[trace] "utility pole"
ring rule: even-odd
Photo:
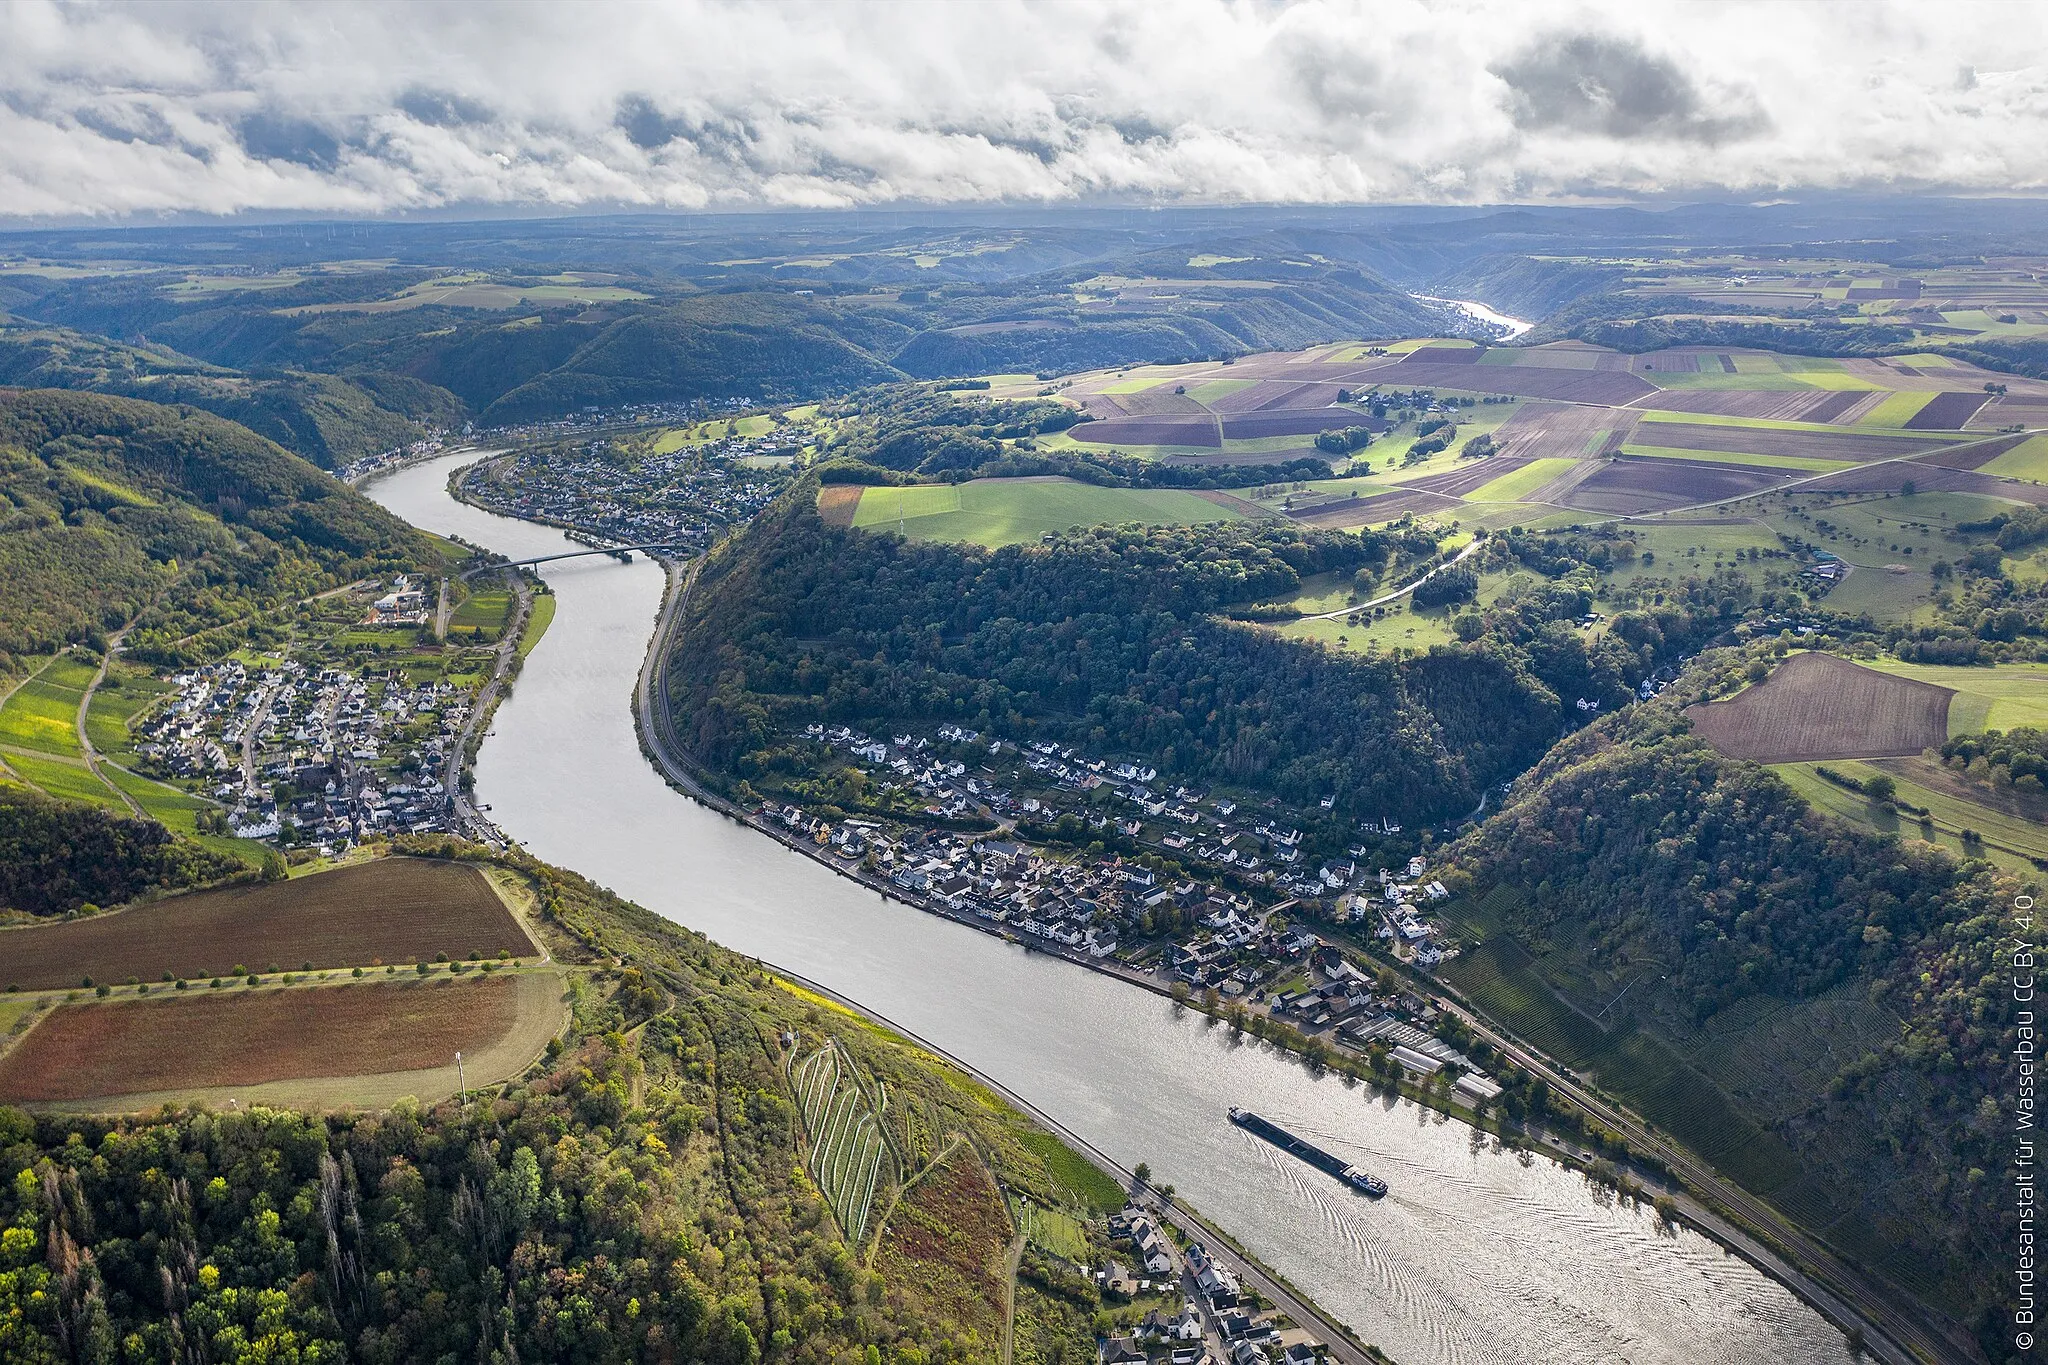
[[[454,1056],[458,1066],[458,1080],[462,1103],[466,1104],[466,1080],[464,1074],[463,1061],[461,1052],[457,1051]]]

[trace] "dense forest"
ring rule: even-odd
[[[402,1102],[380,1115],[178,1109],[126,1120],[0,1111],[0,1357],[20,1365],[141,1365],[145,1362],[676,1361],[928,1365],[996,1358],[1003,1298],[992,1283],[1012,1232],[1002,1194],[1092,1213],[1105,1181],[984,1091],[900,1039],[775,983],[760,968],[579,879],[514,854],[509,865],[531,880],[559,960],[580,966],[571,1031],[528,1076],[459,1105]],[[907,1169],[933,1173],[895,1205],[880,1233],[851,1245],[805,1168],[805,1132],[785,1068],[796,1053],[830,1044],[889,1094],[890,1137]],[[1019,1360],[1031,1340],[1073,1358],[1090,1347],[1094,1289],[1070,1278],[1019,1286]],[[979,1195],[987,1226],[948,1226],[926,1188]]]
[[[1518,786],[1507,805],[1459,846],[1455,855],[1481,879],[1517,888],[1506,929],[1533,954],[1541,975],[1590,1017],[1619,989],[1589,984],[1629,980],[1653,962],[1661,979],[1605,1027],[1641,1027],[1710,1070],[1743,1113],[1793,1156],[1772,1194],[1839,1247],[1908,1281],[1966,1321],[1997,1306],[1997,1268],[2013,1224],[1996,1178],[2009,1159],[2013,996],[2000,965],[2001,946],[2017,940],[2017,880],[1981,862],[1960,864],[1934,846],[1876,836],[1819,816],[1783,782],[1760,766],[1724,759],[1693,735],[1675,708],[1660,701],[1607,718],[1559,744]],[[1742,658],[1726,650],[1689,670],[1679,705]],[[1601,1080],[1622,1087],[1626,1075],[1601,1071]]]
[[[770,762],[788,730],[814,720],[878,727],[897,721],[952,721],[1022,737],[1037,735],[1146,758],[1177,778],[1261,787],[1301,803],[1333,794],[1342,813],[1438,820],[1471,809],[1484,787],[1533,764],[1586,697],[1612,704],[1626,697],[1645,660],[1692,638],[1695,622],[1677,604],[1661,609],[1669,637],[1646,615],[1610,643],[1590,645],[1569,626],[1588,596],[1564,576],[1584,566],[1560,557],[1559,582],[1475,616],[1469,642],[1412,656],[1346,656],[1223,619],[1225,609],[1294,594],[1305,575],[1424,563],[1435,556],[1434,538],[1410,527],[1351,534],[1246,524],[1183,528],[1100,528],[991,552],[826,526],[815,513],[814,484],[802,484],[709,559],[693,593],[671,665],[681,733],[703,762],[740,778]]]
[[[0,390],[0,655],[40,652],[78,641],[97,646],[107,633],[138,617],[129,652],[149,661],[174,661],[194,633],[361,576],[440,563],[430,541],[362,496],[244,427],[189,408],[61,390]]]
[[[63,914],[88,906],[119,906],[150,892],[182,889],[213,882],[245,871],[243,863],[173,834],[157,822],[125,818],[95,807],[56,801],[25,790],[0,787],[0,914],[11,911],[40,916]]]

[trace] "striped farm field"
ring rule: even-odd
[[[0,745],[9,745],[58,755],[76,755],[81,752],[76,733],[76,715],[97,667],[66,654],[50,661],[42,670],[20,685],[0,710]]]
[[[59,1006],[34,1025],[20,1043],[0,1058],[0,1101],[73,1106],[93,1101],[137,1108],[196,1092],[313,1081],[337,1103],[373,1102],[434,1089],[428,1075],[453,1070],[454,1054],[463,1052],[468,1084],[490,1084],[524,1068],[561,1025],[561,977],[552,971],[517,974],[255,990],[241,988]],[[395,1074],[396,1084],[375,1082]]]
[[[1571,469],[1577,462],[1570,458],[1551,457],[1537,459],[1518,469],[1494,479],[1465,495],[1466,500],[1476,502],[1510,502],[1519,500]]]
[[[158,980],[165,973],[194,979],[229,975],[237,965],[262,972],[384,963],[409,964],[438,956],[529,957],[538,951],[486,878],[467,864],[410,858],[387,858],[268,885],[234,886],[167,898],[124,911],[54,924],[0,930],[0,988],[45,989],[77,987],[88,977],[99,983]]]
[[[1624,448],[1625,454],[1662,459],[1677,459],[1823,473],[1854,467],[1855,462],[1739,451],[1663,447],[1632,443]],[[1646,428],[1646,434],[1654,434],[1656,428]]]
[[[1915,754],[1946,739],[1952,692],[1946,688],[1862,667],[1834,655],[1802,652],[1781,663],[1766,680],[1728,700],[1692,705],[1685,712],[1699,735],[1727,756],[1767,763]]]
[[[809,1138],[808,1168],[852,1246],[861,1246],[873,1215],[878,1187],[895,1175],[894,1164],[878,1113],[852,1060],[834,1042],[828,1042],[811,1055],[790,1065],[790,1079]]]

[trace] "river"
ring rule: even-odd
[[[1511,339],[1531,330],[1534,324],[1528,321],[1500,313],[1477,301],[1449,299],[1433,296],[1413,295],[1418,299],[1428,302],[1450,305],[1475,319],[1505,330],[1503,339]]]
[[[1465,1124],[1307,1072],[1297,1063],[1150,993],[889,901],[672,791],[639,751],[629,700],[663,592],[659,566],[593,557],[542,566],[559,608],[478,754],[475,790],[495,821],[536,856],[572,869],[727,946],[827,985],[984,1071],[1128,1167],[1140,1161],[1358,1333],[1405,1365],[1631,1362],[1841,1362],[1843,1338],[1784,1289],[1696,1233],[1660,1231],[1651,1212],[1623,1206],[1553,1162],[1494,1151]],[[363,491],[411,523],[519,558],[578,548],[553,529],[487,514],[450,498],[445,479],[474,454],[443,457],[376,480]],[[1390,1196],[1372,1203],[1227,1123],[1228,1107],[1246,1104],[1357,1160],[1389,1181]]]

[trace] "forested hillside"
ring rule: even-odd
[[[184,1110],[122,1120],[0,1111],[0,1354],[13,1365],[127,1361],[699,1361],[714,1364],[989,1361],[1002,1352],[1004,1254],[1013,1230],[999,1190],[1092,1217],[1105,1184],[1059,1145],[971,1082],[896,1037],[774,981],[757,966],[582,881],[514,854],[509,866],[532,886],[557,958],[576,973],[571,1030],[527,1076],[458,1104],[401,1102],[382,1114]],[[791,1063],[824,1048],[887,1097],[885,1178],[865,1232],[849,1234],[807,1168],[813,1133],[791,1082]],[[1089,1348],[1094,1290],[1071,1279],[1055,1289],[1020,1283],[1018,1311],[1070,1361]],[[972,1226],[953,1216],[969,1206],[988,1219]]]
[[[155,347],[132,346],[62,328],[0,324],[0,385],[87,390],[197,407],[237,422],[318,465],[330,468],[422,439],[429,429],[458,428],[467,417],[463,404],[447,391],[407,376],[372,372],[345,377],[301,371],[269,370],[246,374]]]
[[[801,485],[707,562],[694,591],[673,660],[679,732],[704,762],[739,777],[773,761],[789,730],[817,720],[879,727],[900,720],[953,721],[1022,738],[1037,735],[1145,757],[1179,779],[1255,785],[1304,804],[1333,793],[1343,814],[1438,819],[1470,810],[1485,787],[1536,761],[1582,696],[1622,698],[1638,659],[1620,642],[1592,653],[1566,623],[1583,600],[1577,592],[1541,593],[1487,615],[1474,641],[1408,658],[1343,656],[1220,618],[1225,608],[1294,592],[1304,575],[1433,557],[1434,537],[1397,528],[1353,534],[1284,527],[1101,528],[992,552],[830,527],[816,516],[813,485]]]
[[[1005,372],[1056,373],[1148,361],[1165,361],[1299,348],[1346,338],[1382,339],[1456,331],[1459,321],[1359,270],[1246,257],[1200,267],[1181,249],[1105,265],[1102,280],[1075,273],[1010,286],[949,291],[925,329],[893,358],[898,368],[917,377]]]
[[[2010,1158],[2013,998],[2000,948],[2020,939],[2014,898],[2042,890],[1980,862],[1960,864],[1934,846],[1884,838],[1823,818],[1767,769],[1721,758],[1661,700],[1609,718],[1560,743],[1518,787],[1507,805],[1454,851],[1481,883],[1512,892],[1487,898],[1507,941],[1445,971],[1524,1030],[1553,1013],[1547,1045],[1850,1256],[1895,1278],[1941,1310],[1968,1321],[1999,1306],[1998,1271],[2013,1225],[1996,1176]],[[1687,680],[1715,672],[1709,658]]]
[[[176,890],[216,881],[246,870],[241,862],[178,836],[156,822],[118,817],[100,808],[52,800],[30,791],[0,786],[0,917],[11,911],[36,917],[70,913],[85,905],[115,907],[152,891]]]
[[[259,608],[369,574],[439,563],[426,538],[318,469],[237,424],[187,408],[60,390],[0,390],[0,653],[38,653],[72,642],[97,643],[104,634],[139,616],[129,649],[140,658],[177,658],[178,641]]]
[[[1046,256],[1014,246],[986,253],[982,269],[905,281],[900,260],[873,276],[890,284],[851,283],[829,260],[730,261],[703,287],[658,269],[629,278],[634,287],[589,305],[547,293],[549,277],[518,274],[486,282],[474,303],[445,303],[428,270],[345,266],[241,284],[232,276],[194,283],[175,271],[28,283],[6,303],[20,319],[25,353],[11,357],[0,333],[0,378],[12,368],[27,382],[161,396],[138,385],[177,379],[176,397],[238,419],[324,464],[397,443],[398,423],[504,425],[633,403],[817,397],[891,379],[1012,371],[1064,373],[1098,366],[1296,348],[1330,340],[1436,334],[1465,325],[1454,315],[1411,297],[1353,264],[1287,255],[1288,242],[1261,242],[1241,256],[1174,248],[1130,254],[1108,238],[1096,263],[1045,270]]]

